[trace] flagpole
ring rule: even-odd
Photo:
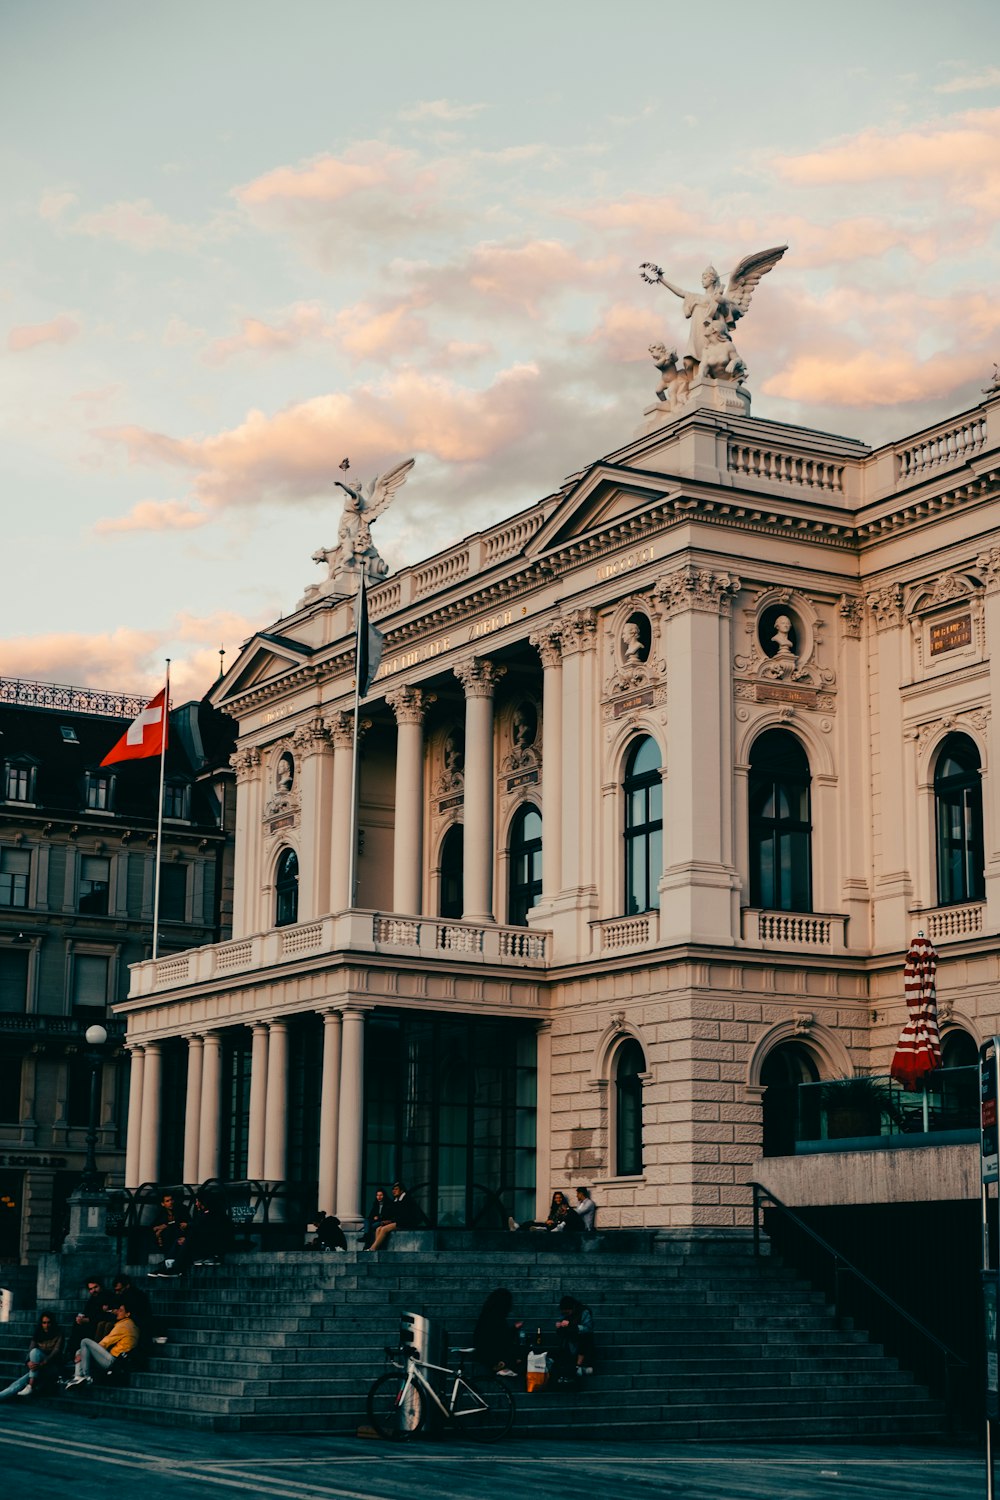
[[[160,883],[165,766],[170,705],[170,658],[166,662],[166,678],[162,730],[155,857],[154,876],[154,897],[152,959],[156,959],[158,955],[159,927]]]
[[[351,909],[355,907],[357,874],[359,749],[359,724],[361,692],[362,622],[365,611],[363,607],[365,582],[364,564],[362,560],[360,567],[360,580],[355,602],[356,626],[354,723],[352,760],[350,839],[349,878],[349,904]]]

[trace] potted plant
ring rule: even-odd
[[[880,1136],[883,1132],[883,1119],[897,1120],[897,1106],[890,1080],[885,1077],[861,1073],[853,1077],[826,1081],[821,1088],[821,1101],[827,1117],[827,1139]]]

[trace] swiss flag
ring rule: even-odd
[[[167,690],[165,686],[147,705],[131,724],[125,734],[101,762],[102,767],[128,760],[160,756],[164,749],[167,736],[165,705]]]

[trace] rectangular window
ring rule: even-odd
[[[27,1005],[28,975],[28,952],[26,948],[5,947],[0,949],[0,1011],[24,1013]]]
[[[90,810],[107,811],[111,809],[112,801],[113,776],[95,772],[88,772],[85,781],[85,797],[86,807]]]
[[[5,798],[10,801],[31,802],[34,783],[34,767],[21,764],[15,764],[8,762],[5,766]]]
[[[186,920],[187,876],[187,866],[182,864],[163,865],[160,874],[160,918],[165,920],[182,922]]]
[[[21,1080],[22,1058],[9,1056],[0,1058],[0,1124],[20,1124],[21,1102]]]
[[[74,959],[73,970],[73,1005],[80,1007],[106,1009],[108,994],[109,959],[104,955],[77,954]]]
[[[109,908],[110,862],[108,858],[93,856],[83,856],[81,862],[81,874],[79,892],[78,909],[80,913],[95,915],[107,915]]]
[[[12,848],[0,848],[0,906],[22,908],[27,907],[28,878],[30,871],[30,851]]]
[[[67,1079],[66,1116],[68,1125],[72,1127],[85,1127],[89,1125],[91,1084],[92,1069],[84,1057],[71,1058],[67,1063]]]
[[[184,820],[188,818],[188,787],[181,783],[167,783],[164,788],[163,813],[166,818]]]

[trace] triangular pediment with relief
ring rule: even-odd
[[[598,533],[607,527],[641,514],[676,489],[676,484],[661,473],[649,473],[602,463],[592,466],[573,482],[541,528],[534,535],[527,550],[529,555],[551,552],[584,537]]]
[[[269,683],[274,682],[306,664],[314,654],[313,648],[285,637],[272,636],[262,633],[251,638],[242,649],[238,658],[223,680],[212,693],[212,701],[216,707],[224,708],[227,703]]]

